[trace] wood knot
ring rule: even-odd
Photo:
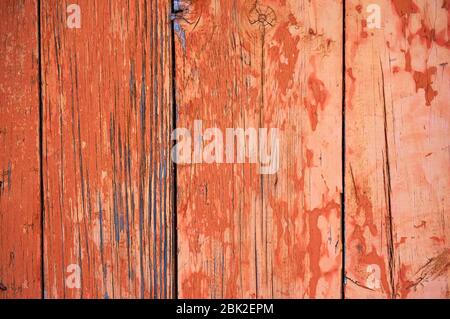
[[[193,29],[197,25],[199,21],[201,16],[201,12],[199,12],[199,8],[193,4],[193,0],[174,0],[173,12],[171,14],[171,20],[181,22],[181,20],[184,24],[193,26]]]
[[[249,21],[252,25],[255,24],[259,24],[260,28],[265,28],[269,26],[273,27],[276,23],[276,16],[275,12],[271,7],[258,5],[255,4],[250,11],[248,17]]]

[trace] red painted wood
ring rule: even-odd
[[[5,0],[1,2],[0,17],[0,209],[0,298],[39,298],[41,294],[41,223],[39,161],[39,78],[37,1],[25,1]]]
[[[2,0],[0,18],[0,298],[106,298],[295,298],[339,298],[343,287],[347,298],[449,298],[450,271],[449,232],[450,156],[448,138],[450,134],[449,6],[446,0],[347,0],[343,17],[343,0],[297,1],[235,1],[219,0],[175,1],[173,14],[170,1],[80,0],[81,28],[68,28],[67,19],[75,9],[69,1],[42,0],[40,13],[37,0],[18,1]],[[176,123],[194,135],[195,120],[203,121],[202,136],[192,136],[192,145],[200,142],[207,151],[212,137],[204,136],[207,129],[216,127],[227,144],[226,129],[279,129],[279,169],[273,174],[261,174],[257,152],[256,163],[235,163],[237,151],[251,149],[247,139],[243,148],[233,147],[233,163],[178,163],[176,182],[171,159],[174,92],[177,100]],[[41,45],[43,122],[39,123],[39,40]],[[345,173],[342,177],[342,111],[345,107]],[[40,124],[43,130],[42,176],[40,172]],[[342,184],[345,180],[345,220],[341,208]],[[342,67],[344,35],[346,59],[345,75]],[[342,104],[343,75],[346,80],[345,105]],[[342,242],[341,224],[345,222],[345,248]],[[341,264],[344,247],[346,265]],[[41,204],[41,177],[44,200]],[[268,143],[272,156],[274,144]]]
[[[186,128],[194,135],[194,120],[202,120],[204,129],[218,127],[224,136],[226,128],[278,128],[280,133],[279,171],[272,175],[259,175],[257,164],[243,163],[197,164],[177,165],[178,259],[178,276],[179,296],[189,298],[339,298],[341,291],[341,191],[342,33],[342,1],[311,1],[284,1],[183,1],[177,21],[176,71],[178,127]],[[202,140],[205,146],[211,142],[205,137],[193,136],[193,140]]]
[[[45,0],[42,4],[42,38],[44,118],[45,256],[45,295],[49,298],[171,298],[174,294],[173,285],[172,176],[172,167],[169,156],[172,116],[170,24],[170,1],[77,1],[81,11],[81,29],[69,29],[66,24],[66,2]],[[75,280],[79,272],[81,281],[78,289]]]
[[[347,1],[346,30],[346,76],[347,80],[346,105],[346,267],[347,274],[346,297],[351,298],[449,298],[450,270],[449,236],[450,232],[450,169],[449,137],[450,133],[450,70],[447,65],[450,61],[450,13],[447,1],[404,0],[388,1],[366,1],[353,0]],[[373,24],[368,7],[377,4],[380,14],[380,28],[370,28]]]

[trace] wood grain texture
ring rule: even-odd
[[[71,2],[45,0],[41,2],[44,118],[45,258],[45,297],[50,298],[168,298],[174,295],[173,284],[172,180],[172,167],[169,156],[172,115],[172,86],[170,26],[170,1],[106,1],[78,0],[81,11],[81,29],[69,29],[66,25],[66,7]],[[81,289],[67,287],[66,281],[76,269],[77,264],[81,271]]]
[[[346,145],[346,268],[347,274],[346,297],[351,298],[373,297],[390,298],[449,298],[450,270],[449,236],[450,232],[450,110],[449,105],[450,89],[450,14],[448,1],[401,0],[389,1],[367,1],[351,0],[347,2],[346,17],[346,83]],[[381,29],[370,29],[367,10],[368,4],[377,4],[381,10]]]
[[[70,29],[67,23],[69,1],[47,0],[36,0],[1,0],[0,19],[0,298],[155,298],[340,298],[343,286],[346,298],[450,298],[450,107],[450,2],[446,0],[345,0],[345,17],[343,0],[173,0],[79,0],[82,28]],[[177,164],[176,179],[171,160],[173,114],[179,127],[189,130],[193,143],[207,149],[212,139],[205,130],[216,127],[227,145],[227,129],[255,130],[261,140],[259,128],[279,129],[279,168],[275,174],[261,175],[259,151],[255,163],[237,161],[237,152],[252,149],[248,139],[240,150],[233,135],[232,164],[223,153],[223,163]],[[39,60],[42,64],[42,111],[39,107]],[[195,135],[195,120],[202,121],[202,135]],[[342,124],[345,119],[345,153],[342,154]],[[342,182],[345,186],[345,212],[341,208]],[[380,27],[376,27],[376,10],[380,9]],[[43,141],[42,176],[39,142]],[[274,144],[270,142],[268,153],[275,155]],[[344,37],[346,68],[342,66]],[[343,75],[347,83],[343,102]],[[345,160],[345,177],[342,173],[342,155]],[[78,268],[80,286],[75,288]],[[176,92],[176,114],[172,112]]]
[[[37,1],[25,1],[5,0],[1,2],[0,19],[0,167],[0,298],[39,298],[41,294],[41,224],[39,158],[39,78]]]
[[[260,175],[257,164],[248,163],[194,164],[177,166],[178,260],[178,278],[179,296],[189,298],[295,298],[339,298],[341,289],[341,180],[342,40],[343,6],[341,1],[208,1],[175,2],[179,11],[175,25],[176,37],[176,68],[177,126],[186,128],[193,134],[195,120],[203,120],[203,128],[219,128],[225,137],[226,128],[278,128],[280,141],[278,173],[271,175]],[[204,145],[209,144],[205,137],[193,136],[193,140],[202,139]]]

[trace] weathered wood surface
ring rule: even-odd
[[[81,11],[81,29],[69,29],[66,24],[66,2],[43,0],[41,9],[42,32],[44,134],[44,170],[45,216],[44,236],[45,296],[49,298],[126,298],[130,297],[169,298],[174,295],[173,284],[174,277],[172,217],[172,167],[169,156],[172,114],[170,1],[77,1]],[[76,287],[78,270],[81,275],[80,289]]]
[[[449,2],[444,0],[428,1],[421,0],[369,1],[349,0],[346,9],[346,101],[346,172],[345,176],[346,192],[346,298],[372,297],[393,298],[449,298],[450,270],[449,236],[450,232],[450,109],[449,105],[450,97],[450,19]],[[374,22],[367,11],[370,4],[379,5],[381,15],[381,27],[372,29]]]
[[[0,16],[0,298],[167,298],[178,297],[217,298],[339,298],[344,287],[345,298],[450,298],[449,198],[450,190],[450,8],[447,0],[345,0],[345,11],[341,0],[234,1],[222,0],[174,1],[172,13],[170,1],[80,0],[81,28],[70,29],[67,24],[69,2],[49,0],[33,1],[2,0]],[[257,143],[255,163],[228,163],[225,149],[222,163],[177,164],[176,186],[171,158],[173,114],[178,126],[192,133],[192,154],[195,142],[210,150],[212,137],[204,133],[210,128],[218,128],[227,144],[226,128],[279,129],[279,170],[273,174],[261,174]],[[42,64],[42,124],[39,106],[39,52]],[[202,136],[194,136],[195,119],[202,121]],[[342,154],[342,124],[345,119],[345,153]],[[341,208],[342,182],[345,186],[345,212]],[[42,175],[40,171],[40,126],[42,130]],[[344,75],[342,66],[344,36],[346,64]],[[231,161],[236,162],[239,147],[234,147]],[[177,99],[176,114],[172,112],[174,91]],[[274,144],[269,142],[268,153],[275,156]],[[343,104],[343,76],[347,80]],[[342,155],[345,160],[345,177],[342,173]],[[244,150],[251,149],[247,139]]]
[[[194,120],[203,120],[203,129],[219,128],[225,137],[226,128],[279,128],[279,171],[272,175],[260,175],[258,164],[236,163],[177,165],[178,263],[179,297],[216,298],[261,298],[265,297],[288,298],[341,297],[341,182],[342,40],[343,6],[341,1],[231,1],[185,1],[177,4],[179,11],[176,22],[176,71],[177,127],[185,127],[194,135]],[[207,137],[193,136],[193,140],[202,140],[205,146],[211,142]]]
[[[41,298],[41,224],[39,158],[39,78],[37,1],[25,1],[5,0],[1,2],[0,17],[0,157],[0,298]]]

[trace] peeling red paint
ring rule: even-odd
[[[307,167],[313,167],[313,157],[314,155],[312,150],[308,149],[306,151],[306,162]]]
[[[411,54],[409,50],[407,50],[405,54],[405,70],[406,72],[410,72],[412,71],[411,62]]]
[[[395,10],[400,17],[420,12],[419,11],[419,9],[413,0],[392,0]]]
[[[347,51],[346,121],[346,161],[346,231],[347,237],[346,268],[348,280],[346,287],[346,297],[351,298],[444,298],[448,296],[448,280],[434,276],[428,270],[422,271],[423,264],[436,252],[446,247],[446,235],[449,231],[447,218],[442,216],[442,207],[448,208],[449,202],[445,198],[450,189],[450,177],[447,173],[448,157],[431,145],[446,145],[447,130],[450,119],[448,111],[448,92],[450,73],[446,66],[450,57],[448,42],[448,13],[426,1],[392,1],[379,3],[383,17],[383,27],[375,32],[369,41],[362,31],[359,13],[355,6],[360,4],[360,0],[350,0],[346,23]],[[376,287],[378,273],[371,270],[380,268],[381,287]],[[377,258],[367,256],[374,253]],[[419,193],[422,200],[416,200]],[[384,72],[389,66],[390,72]],[[386,142],[377,143],[380,139]]]
[[[304,101],[306,109],[307,108],[310,121],[312,129],[315,130],[317,126],[318,122],[318,109],[323,110],[325,106],[328,96],[328,92],[324,84],[321,80],[317,79],[314,74],[311,74],[308,79],[308,87],[312,95],[313,100],[305,98]]]
[[[362,19],[361,22],[361,38],[364,39],[368,37],[368,32],[366,31],[367,25],[367,21],[366,19]]]
[[[411,291],[411,288],[414,283],[410,280],[408,278],[410,277],[409,272],[410,274],[411,267],[406,265],[401,265],[399,270],[398,272],[399,280],[397,285],[398,297],[399,297],[403,299],[407,298]]]
[[[434,90],[432,86],[433,82],[433,76],[436,75],[437,69],[436,67],[429,67],[426,72],[421,72],[415,71],[413,77],[416,84],[416,92],[418,92],[420,88],[424,90],[425,94],[426,106],[430,106],[433,100],[438,94],[438,92]]]
[[[397,248],[406,242],[407,238],[408,237],[401,237],[400,242],[397,242],[393,245],[395,245],[395,248]]]
[[[201,116],[204,121],[222,129],[229,127],[276,127],[281,129],[280,170],[274,175],[259,175],[255,164],[203,165],[177,166],[178,194],[179,296],[183,298],[219,297],[230,298],[337,298],[340,294],[341,244],[339,240],[340,204],[340,146],[335,142],[338,134],[328,128],[341,126],[342,70],[334,67],[342,61],[342,1],[319,0],[301,6],[294,0],[282,3],[270,0],[249,9],[245,1],[231,2],[227,0],[213,1],[202,1],[202,18],[197,26],[186,32],[186,56],[180,43],[176,42],[177,105],[193,105],[178,115],[178,126],[191,127],[194,120]],[[248,10],[274,13],[273,25],[259,23],[253,16],[249,19]],[[208,197],[191,190],[208,183]],[[191,7],[196,12],[200,3],[192,2]],[[321,158],[336,158],[332,163]]]
[[[293,15],[289,15],[289,21],[285,22],[282,26],[278,27],[276,32],[274,33],[273,40],[275,40],[277,44],[269,48],[269,55],[271,59],[277,65],[277,69],[275,75],[276,80],[280,88],[280,93],[287,95],[294,84],[293,79],[295,72],[295,65],[298,59],[300,50],[297,46],[299,41],[299,36],[291,36],[289,29],[290,26],[297,26],[298,24]],[[286,61],[281,60],[281,56],[284,56]]]
[[[16,298],[21,299],[36,299],[41,297],[42,278],[41,273],[42,262],[41,239],[42,233],[41,228],[40,175],[39,144],[39,97],[38,52],[37,12],[38,6],[36,0],[26,1],[2,0],[0,12],[0,63],[0,299]]]

